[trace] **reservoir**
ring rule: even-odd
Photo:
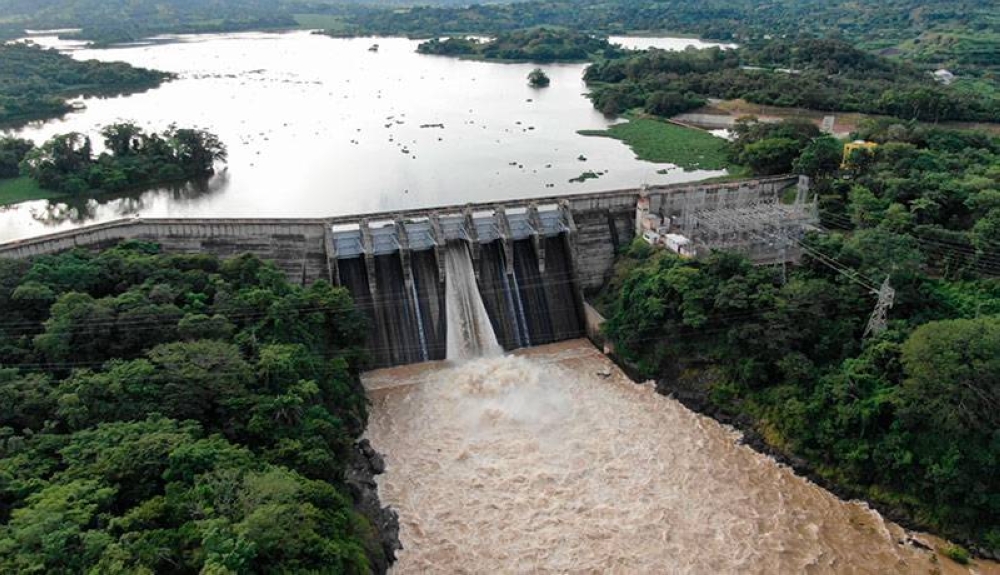
[[[529,88],[525,77],[537,65],[490,63],[416,54],[417,41],[399,38],[336,39],[307,32],[283,33],[250,33],[164,37],[145,43],[107,49],[85,49],[80,43],[36,35],[34,42],[66,50],[76,58],[115,61],[176,73],[177,79],[145,93],[117,97],[80,99],[83,108],[54,121],[36,122],[9,133],[41,143],[52,135],[75,131],[91,135],[99,147],[99,127],[118,121],[133,121],[152,131],[174,124],[204,128],[217,133],[230,149],[228,167],[205,184],[76,202],[36,201],[0,209],[0,242],[123,217],[316,217],[633,187],[641,185],[690,181],[723,174],[719,171],[689,170],[637,160],[631,150],[617,140],[579,136],[576,130],[605,128],[613,122],[592,108],[582,78],[585,63],[543,65],[552,82],[548,89]],[[630,47],[679,49],[698,40],[654,38],[612,38]],[[598,178],[575,184],[568,181],[586,171],[604,173]],[[368,50],[377,40],[379,51]]]

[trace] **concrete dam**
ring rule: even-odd
[[[0,245],[0,258],[29,258],[76,248],[101,249],[129,239],[156,241],[165,252],[208,253],[225,258],[248,252],[276,263],[293,282],[307,284],[321,279],[346,287],[370,320],[368,347],[374,368],[444,359],[448,351],[446,307],[448,272],[471,270],[497,342],[505,351],[577,338],[585,333],[584,293],[599,289],[612,272],[615,254],[644,230],[652,213],[660,231],[676,233],[692,239],[694,253],[710,251],[716,245],[739,249],[761,262],[796,258],[795,250],[775,238],[793,238],[814,221],[815,202],[807,198],[808,180],[795,175],[725,183],[677,185],[339,217],[300,219],[135,219],[120,220]],[[752,216],[744,227],[734,226],[729,215]],[[795,190],[794,200],[788,202],[789,190]]]

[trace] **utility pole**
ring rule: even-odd
[[[890,279],[888,275],[885,280],[877,291],[872,292],[878,296],[878,301],[870,318],[863,337],[866,338],[870,335],[878,335],[884,332],[887,328],[887,313],[894,305],[895,290],[890,285]]]
[[[791,241],[789,230],[783,227],[780,227],[777,239],[779,250],[779,255],[781,262],[782,285],[787,285],[787,251]]]

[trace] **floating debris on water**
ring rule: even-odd
[[[574,178],[567,180],[571,183],[582,183],[589,179],[596,179],[603,175],[603,172],[598,172],[588,171],[582,173],[578,176]]]

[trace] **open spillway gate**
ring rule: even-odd
[[[499,205],[487,209],[470,207],[457,212],[439,212],[420,217],[376,221],[366,220],[332,227],[328,237],[328,252],[333,282],[347,287],[371,321],[368,347],[376,367],[444,359],[447,351],[445,289],[446,277],[445,248],[458,244],[468,250],[476,277],[476,283],[498,341],[507,350],[579,337],[583,332],[581,285],[576,275],[571,238],[575,224],[566,204],[530,205],[509,210]]]

